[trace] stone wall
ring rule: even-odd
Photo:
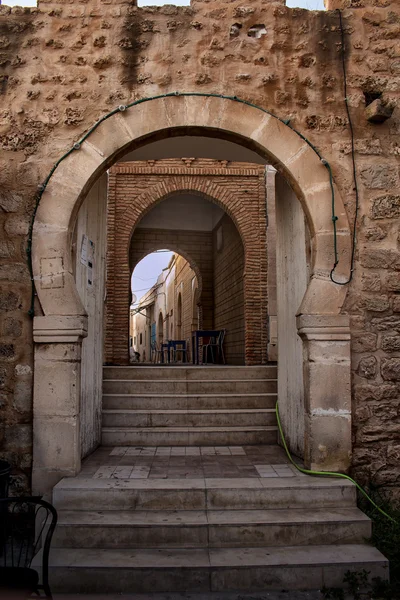
[[[307,137],[330,163],[335,181],[345,200],[349,218],[354,218],[355,204],[349,125],[344,103],[339,14],[286,8],[280,0],[241,0],[212,2],[193,0],[191,7],[135,8],[134,3],[123,0],[106,3],[99,0],[62,2],[41,0],[37,9],[0,7],[0,172],[1,182],[0,205],[0,265],[1,389],[2,456],[11,460],[22,487],[29,488],[31,436],[32,326],[28,312],[31,302],[31,283],[25,255],[29,224],[33,214],[37,187],[47,176],[54,164],[85,131],[114,107],[139,98],[180,90],[235,95],[276,113]],[[399,135],[400,130],[399,109],[383,124],[368,122],[365,113],[365,103],[379,95],[387,102],[398,101],[400,64],[398,45],[400,14],[397,0],[329,0],[328,7],[345,7],[343,18],[346,45],[347,97],[355,134],[355,151],[360,197],[355,269],[343,313],[351,315],[354,435],[354,473],[362,483],[369,481],[399,489],[398,463],[400,450],[399,399],[400,352],[399,293],[400,252],[397,227],[400,202],[398,193]],[[264,25],[267,33],[257,38],[256,25]]]

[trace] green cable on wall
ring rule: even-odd
[[[295,462],[291,455],[286,442],[280,418],[279,411],[278,402],[276,402],[275,410],[276,414],[278,428],[284,449],[289,460],[296,469],[302,473],[312,476],[333,477],[345,479],[353,483],[356,487],[373,506],[384,516],[392,522],[397,524],[397,521],[378,506],[362,487],[362,486],[349,476],[345,474],[327,471],[315,471],[302,468]]]

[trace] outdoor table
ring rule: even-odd
[[[171,349],[175,353],[180,351],[184,351],[182,353],[185,357],[184,362],[186,362],[186,340],[169,340],[165,343],[161,343],[161,361],[164,362],[164,352],[167,351],[167,362],[170,363],[171,361]]]
[[[168,362],[170,362],[170,350],[173,349],[174,353],[175,357],[177,352],[181,351],[184,358],[181,362],[186,362],[186,340],[169,340],[168,345],[169,343],[168,356]]]
[[[193,364],[199,364],[199,342],[200,338],[213,338],[217,339],[220,333],[220,330],[194,330],[192,333],[192,360]]]

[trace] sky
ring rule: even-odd
[[[132,292],[137,296],[138,302],[156,282],[159,275],[163,269],[167,267],[171,258],[174,253],[170,251],[167,252],[164,251],[160,252],[156,252],[148,255],[138,263],[133,272],[131,283]]]
[[[323,0],[286,0],[286,5],[290,7],[297,7],[306,8],[310,10],[324,10]],[[170,0],[167,2],[164,0],[138,0],[138,6],[154,5],[161,5],[169,3],[179,6],[184,6],[190,4],[189,0]],[[37,4],[36,0],[2,0],[2,3],[9,6],[36,6]]]

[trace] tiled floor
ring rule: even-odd
[[[278,446],[244,446],[192,447],[101,447],[84,460],[80,477],[89,477],[105,479],[127,479],[170,478],[174,479],[185,478],[191,479],[202,478],[262,478],[303,476],[289,462],[282,448]]]

